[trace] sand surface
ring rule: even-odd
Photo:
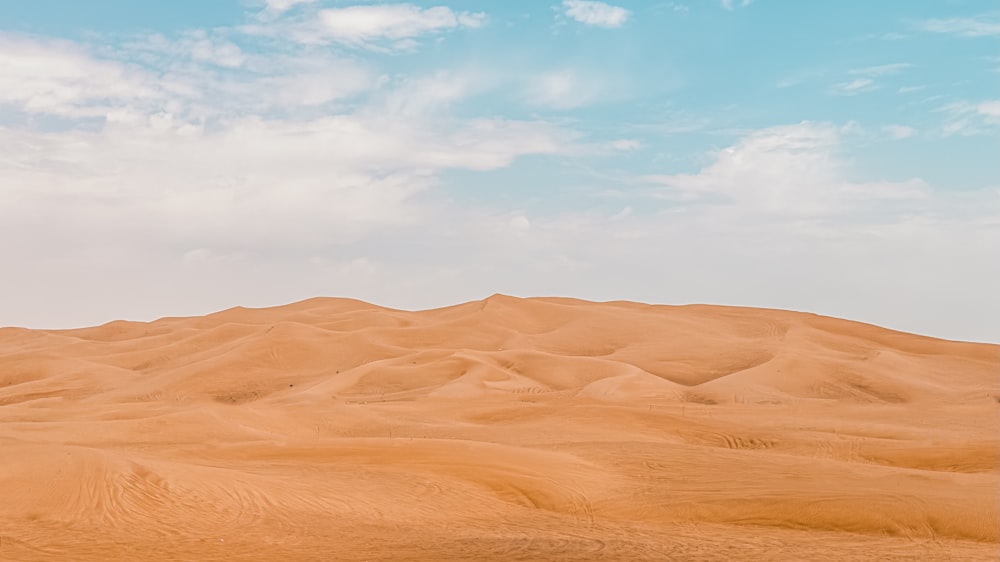
[[[269,309],[233,309],[197,318],[168,318],[149,323],[115,322],[93,328],[57,331],[0,328],[0,560],[998,560],[1000,346],[932,339],[842,320],[785,311],[707,306],[655,306],[625,302],[593,303],[568,299],[497,297],[431,311],[403,312],[345,299],[316,299]]]

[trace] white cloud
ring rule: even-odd
[[[844,95],[848,96],[876,90],[880,87],[877,81],[880,78],[898,73],[915,66],[909,63],[893,63],[854,69],[847,71],[849,75],[858,77],[851,80],[835,84],[831,88],[831,93],[838,95]]]
[[[813,67],[808,69],[795,72],[779,79],[774,85],[778,88],[785,88],[797,86],[804,83],[816,81],[824,76],[825,72],[821,69]]]
[[[801,79],[797,77],[787,77],[780,79],[775,83],[775,87],[781,89],[792,87],[797,85],[801,83]]]
[[[902,125],[886,125],[881,129],[885,132],[892,138],[898,140],[908,138],[912,136],[916,133],[915,129],[911,127]]]
[[[405,222],[408,211],[403,206],[408,196],[434,183],[436,171],[451,168],[488,170],[506,166],[520,154],[558,153],[565,147],[555,130],[544,125],[516,121],[480,120],[454,124],[445,130],[430,130],[390,117],[336,116],[301,122],[271,121],[253,117],[231,122],[223,130],[207,131],[168,114],[113,119],[104,130],[94,132],[30,133],[0,130],[0,143],[5,155],[0,170],[12,183],[11,191],[26,207],[6,206],[8,225],[26,210],[36,218],[64,212],[58,204],[46,209],[50,197],[67,197],[67,204],[80,205],[79,219],[94,211],[109,219],[108,227],[139,230],[137,237],[160,230],[169,244],[171,231],[200,248],[239,244],[247,247],[320,243],[332,236],[359,234],[376,225]],[[145,217],[141,224],[130,222],[136,215]]]
[[[531,221],[522,213],[517,213],[509,219],[508,226],[510,231],[518,235],[526,235],[531,229]]]
[[[733,10],[735,5],[733,0],[721,0],[721,5],[724,9],[729,10]],[[743,7],[749,6],[753,0],[740,0],[740,6]]]
[[[858,78],[853,80],[836,84],[832,88],[833,93],[840,95],[854,95],[876,89],[877,87],[874,79],[870,78]]]
[[[370,69],[353,61],[326,57],[309,58],[301,57],[289,62],[284,72],[272,73],[243,82],[235,81],[222,83],[231,91],[230,95],[233,102],[239,101],[244,106],[256,107],[258,111],[268,107],[294,108],[300,106],[320,106],[334,101],[352,97],[371,88],[378,79]]]
[[[563,0],[562,5],[567,16],[578,22],[593,26],[609,28],[621,27],[628,20],[630,13],[624,8],[598,1],[584,0]]]
[[[619,139],[611,142],[610,146],[616,150],[621,151],[634,151],[643,147],[643,143],[641,141],[634,139]]]
[[[243,66],[248,58],[240,47],[218,33],[210,33],[203,30],[195,30],[182,33],[175,39],[170,39],[160,34],[154,34],[133,38],[114,51],[104,54],[120,54],[125,51],[137,56],[137,62],[152,63],[161,68],[169,67],[171,62],[175,67],[181,59],[199,63],[207,63],[220,67],[234,69]],[[104,51],[112,51],[106,47]]]
[[[346,288],[326,267],[325,285],[288,283],[278,269],[320,279],[304,264],[317,255],[341,264],[340,256],[375,243],[375,258],[391,259],[393,249],[377,242],[438,218],[424,200],[445,169],[491,170],[510,165],[520,154],[559,154],[572,145],[563,133],[547,124],[487,119],[425,123],[389,115],[344,115],[297,122],[245,118],[211,131],[169,115],[133,115],[114,119],[100,131],[29,132],[0,128],[0,171],[5,187],[0,193],[0,253],[19,270],[0,279],[0,306],[5,312],[3,323],[34,322],[96,322],[111,318],[184,313],[232,304],[290,300],[301,295],[339,293]],[[40,306],[44,285],[70,299],[83,290],[93,296],[96,318],[68,300],[65,308]],[[47,279],[32,296],[13,290],[32,278]],[[157,288],[170,285],[170,294],[151,299]],[[232,284],[232,294],[212,289],[222,284]],[[5,300],[17,292],[19,303]],[[510,226],[524,230],[520,219]]]
[[[985,57],[985,59],[991,66],[991,71],[995,73],[1000,73],[1000,56],[993,56],[989,57]]]
[[[95,59],[79,46],[68,42],[38,39],[0,34],[0,104],[11,104],[26,112],[78,117],[103,115],[109,107],[124,103],[134,103],[158,97],[156,77],[145,72],[118,62]]]
[[[858,75],[872,77],[877,77],[894,74],[913,67],[914,65],[910,63],[894,63],[890,64],[887,64],[849,70],[849,73],[853,75]]]
[[[920,27],[925,30],[931,32],[953,34],[966,37],[979,37],[995,35],[1000,35],[1000,21],[984,16],[975,18],[961,17],[955,18],[931,19],[922,23]]]
[[[945,114],[945,121],[943,125],[943,131],[946,136],[957,135],[967,136],[985,134],[995,131],[1000,125],[1000,100],[987,100],[979,103],[973,103],[965,101],[952,103],[937,109],[937,112]]]
[[[19,264],[18,274],[0,278],[0,304],[6,324],[34,316],[36,325],[62,315],[58,323],[95,322],[112,317],[143,315],[152,310],[149,291],[163,282],[179,290],[169,312],[191,312],[191,302],[231,303],[276,298],[261,272],[287,260],[327,259],[322,275],[366,271],[366,256],[331,256],[331,247],[345,253],[354,244],[383,237],[422,220],[429,213],[421,197],[439,183],[444,170],[496,170],[527,154],[561,154],[574,149],[574,134],[555,124],[499,118],[456,118],[439,109],[477,90],[476,78],[443,72],[384,82],[364,65],[306,48],[300,56],[248,54],[238,68],[223,67],[187,48],[206,38],[219,45],[219,37],[185,35],[145,41],[103,51],[108,56],[140,60],[165,72],[157,77],[119,60],[98,59],[76,44],[4,36],[0,45],[0,100],[8,114],[54,113],[69,118],[53,129],[26,122],[0,128],[0,254]],[[47,279],[43,284],[68,296],[81,291],[99,295],[92,303],[94,316],[72,302],[49,318],[39,301],[45,289],[13,306],[4,297],[32,278]],[[211,286],[229,279],[247,290],[200,299],[201,289],[185,280],[202,276]],[[376,92],[351,106],[313,108],[370,87]],[[316,284],[309,292],[330,293]]]
[[[265,0],[266,4],[266,9],[273,14],[281,14],[287,11],[297,5],[314,3],[317,0]]]
[[[586,104],[594,95],[593,91],[588,92],[581,86],[579,77],[572,71],[567,70],[540,75],[533,80],[533,84],[529,89],[529,98],[534,104],[566,109],[578,107]]]
[[[495,87],[500,79],[492,74],[476,70],[439,71],[427,76],[413,77],[406,77],[399,80],[385,93],[380,102],[385,110],[395,115],[410,116],[430,115],[446,109],[455,103],[490,90]]]
[[[1000,119],[1000,100],[992,100],[980,103],[976,107],[976,112],[990,119]]]
[[[916,180],[894,184],[882,183],[856,184],[843,180],[842,165],[833,153],[839,141],[839,131],[832,126],[805,122],[798,125],[770,128],[749,135],[735,145],[718,153],[713,164],[695,175],[651,176],[649,180],[669,188],[662,196],[691,204],[718,205],[741,213],[756,212],[794,216],[823,216],[840,213],[859,204],[870,205],[877,200],[920,200],[926,197],[926,186]]]
[[[245,60],[244,54],[238,46],[230,42],[216,42],[207,37],[202,34],[196,34],[191,38],[189,46],[192,58],[196,60],[208,62],[221,66],[231,68],[236,68],[241,66]]]
[[[410,4],[393,4],[391,5],[364,5],[341,8],[320,10],[318,14],[320,26],[318,31],[322,36],[344,44],[359,46],[374,46],[385,40],[395,41],[412,39],[422,35],[460,28],[479,28],[485,23],[486,18],[484,13],[454,12],[449,8],[441,6],[424,9]]]
[[[578,108],[598,102],[617,98],[627,91],[629,84],[628,78],[618,76],[614,71],[600,72],[568,68],[529,76],[525,89],[525,100],[533,105],[562,110]]]
[[[146,79],[161,89],[158,93],[160,105],[172,113],[204,119],[226,116],[237,116],[276,110],[294,114],[305,108],[312,108],[353,97],[375,87],[378,78],[368,65],[358,60],[339,57],[319,51],[293,54],[266,54],[246,53],[222,37],[196,31],[185,33],[175,38],[168,38],[158,34],[125,43],[107,54],[161,70],[163,75]]]

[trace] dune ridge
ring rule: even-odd
[[[74,330],[0,329],[0,560],[201,559],[205,560],[734,559],[996,559],[1000,532],[997,501],[1000,488],[1000,346],[922,337],[850,321],[788,311],[701,305],[673,306],[495,295],[480,301],[417,312],[390,309],[350,299],[317,298],[268,309],[235,308],[200,317],[112,323]]]

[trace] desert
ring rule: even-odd
[[[1000,561],[1000,125],[1000,5],[994,0],[823,2],[760,0],[9,0],[0,2],[0,562],[661,561]]]
[[[998,552],[1000,346],[935,339],[818,315],[778,310],[701,305],[673,306],[495,295],[483,300],[424,311],[394,310],[350,299],[318,298],[271,308],[235,308],[204,316],[109,324],[73,330],[0,328],[0,560],[993,560]]]

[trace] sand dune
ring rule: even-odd
[[[149,323],[121,322],[77,330],[0,330],[0,560],[735,560],[998,560],[1000,469],[1000,346],[944,341],[842,320],[786,311],[708,306],[655,306],[625,302],[596,303],[560,298],[520,299],[497,295],[481,301],[421,312],[397,311],[353,300],[320,298],[268,309],[237,308],[197,318],[166,318]]]

